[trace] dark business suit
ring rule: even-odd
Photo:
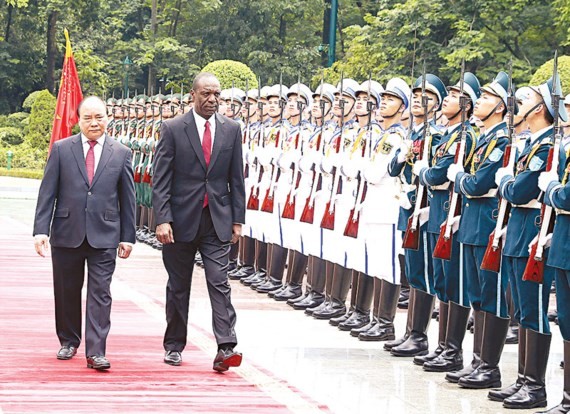
[[[245,193],[242,162],[241,130],[239,124],[218,114],[214,114],[216,124],[210,163],[207,167],[195,119],[196,114],[192,111],[162,124],[161,137],[156,149],[153,182],[153,204],[157,224],[171,223],[175,243],[163,245],[163,260],[169,276],[166,304],[167,327],[163,344],[166,351],[182,351],[186,345],[189,299],[195,252],[200,250],[204,263],[208,290],[212,306],[214,333],[218,344],[237,343],[234,329],[236,317],[230,298],[230,287],[227,276],[228,262],[233,223],[245,223]],[[208,193],[208,208],[203,208],[205,194]]]
[[[86,356],[105,355],[106,338],[110,328],[110,311],[111,307],[110,284],[115,267],[117,248],[120,242],[135,243],[135,195],[130,150],[106,136],[101,155],[91,185],[89,185],[81,136],[75,135],[55,143],[51,151],[40,188],[35,216],[34,235],[43,234],[49,235],[52,255],[56,320],[56,329],[61,345],[78,347],[81,341],[81,292],[84,281],[84,268],[87,261],[88,277],[85,337]]]

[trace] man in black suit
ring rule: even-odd
[[[81,133],[53,143],[39,192],[33,232],[36,252],[45,257],[50,237],[54,287],[56,330],[61,346],[56,358],[63,360],[71,359],[76,353],[81,341],[82,316],[81,311],[81,293],[84,280],[84,269],[87,262],[88,274],[85,332],[85,349],[88,367],[101,370],[110,368],[110,362],[105,358],[107,336],[110,328],[110,316],[111,304],[110,285],[115,266],[117,251],[120,258],[128,258],[135,240],[135,194],[130,150],[105,134],[108,121],[104,102],[95,96],[83,99],[78,109]]]
[[[235,331],[236,314],[230,298],[231,291],[227,276],[230,246],[238,240],[245,217],[245,195],[242,160],[241,129],[238,123],[216,113],[221,92],[220,83],[212,73],[201,73],[195,78],[191,92],[194,102],[193,110],[163,124],[155,156],[155,169],[153,179],[153,204],[157,222],[156,236],[163,245],[163,261],[169,277],[167,286],[166,307],[167,326],[164,338],[165,362],[171,365],[180,365],[182,352],[186,344],[190,290],[195,253],[199,249],[203,260],[208,290],[212,307],[213,330],[218,344],[218,352],[214,361],[214,370],[221,372],[241,364],[242,355],[233,351],[237,341]]]

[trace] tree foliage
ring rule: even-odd
[[[251,69],[243,63],[230,60],[222,60],[211,62],[202,69],[202,72],[209,72],[214,74],[220,82],[222,90],[234,86],[246,90],[246,79],[247,81],[247,85],[250,89],[257,88],[258,84],[257,78]]]
[[[45,153],[49,144],[53,122],[56,103],[56,98],[46,90],[39,93],[32,106],[29,122],[29,124],[25,129],[25,136],[24,140],[26,145],[39,151]]]
[[[560,56],[558,59],[558,72],[562,84],[563,94],[565,95],[570,93],[570,56]],[[553,76],[553,67],[554,59],[551,59],[539,67],[530,80],[530,85],[537,86],[545,82]]]

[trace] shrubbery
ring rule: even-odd
[[[251,69],[243,63],[231,60],[218,60],[210,63],[203,68],[201,72],[211,72],[217,77],[220,82],[222,89],[227,89],[232,87],[232,80],[235,87],[245,90],[246,88],[246,78],[248,82],[249,89],[257,88],[258,84],[257,78]]]

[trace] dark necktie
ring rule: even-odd
[[[97,145],[97,141],[95,141],[89,140],[88,142],[90,146],[90,147],[87,152],[85,160],[87,175],[89,183],[90,186],[94,178],[95,163],[94,150],[94,146]]]
[[[212,146],[212,140],[209,120],[207,122],[206,120],[204,133],[202,143],[202,147],[207,169],[210,162]],[[208,204],[208,195],[206,191],[203,206],[205,208]]]

